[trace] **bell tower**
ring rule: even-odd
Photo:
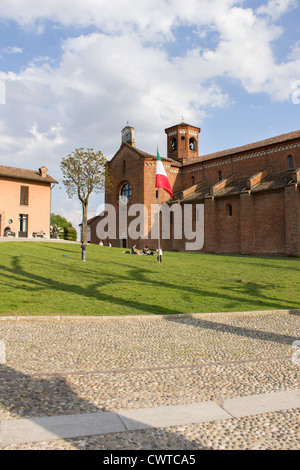
[[[135,129],[132,127],[128,125],[127,126],[123,128],[121,132],[122,136],[122,143],[127,143],[135,147],[135,142],[134,133]]]
[[[198,157],[199,141],[199,134],[201,130],[200,128],[181,122],[180,124],[173,126],[164,130],[167,135],[167,157],[181,162],[183,163],[192,158]]]

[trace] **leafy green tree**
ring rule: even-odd
[[[106,184],[110,185],[110,179],[107,168],[107,160],[101,151],[93,151],[95,150],[90,148],[86,149],[80,148],[74,151],[62,159],[61,168],[63,175],[63,183],[65,186],[69,199],[76,195],[80,201],[82,206],[82,241],[86,243],[87,241],[87,219],[89,198],[92,192],[98,193],[104,191]]]
[[[72,226],[72,223],[68,221],[65,217],[62,216],[57,214],[51,213],[50,216],[50,225],[52,228],[55,224],[58,227],[59,231],[58,236],[63,239],[75,241],[77,240],[77,233],[76,229]]]

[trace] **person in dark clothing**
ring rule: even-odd
[[[85,260],[86,250],[86,244],[82,242],[81,246],[82,254],[82,261],[87,261]]]

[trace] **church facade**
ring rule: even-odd
[[[184,225],[184,211],[191,215],[191,225],[189,233],[197,234],[197,222],[200,212],[202,219],[203,243],[194,245],[196,250],[201,252],[284,256],[300,256],[300,130],[236,148],[199,156],[199,140],[200,128],[182,122],[165,130],[167,141],[167,158],[162,159],[173,193],[173,199],[163,190],[158,191],[155,187],[156,157],[137,148],[135,143],[134,128],[127,126],[122,130],[121,146],[108,165],[112,181],[111,189],[106,192],[105,203],[114,209],[116,221],[113,232],[108,230],[103,242],[116,247],[131,248],[134,243],[141,249],[146,245],[155,250],[158,244],[158,234],[153,231],[153,208],[158,207],[158,202],[168,208],[167,215],[169,234],[161,240],[164,251],[183,251],[192,246],[191,235],[187,236]],[[132,209],[138,205],[145,207],[143,216],[145,229],[142,236],[132,235],[128,228],[136,219],[136,213]],[[97,228],[107,217],[107,211],[88,221],[92,243],[99,243],[104,238]],[[120,222],[126,206],[126,224]],[[183,218],[175,219],[179,211]],[[164,234],[160,223],[160,238]],[[178,223],[182,225],[178,237]]]

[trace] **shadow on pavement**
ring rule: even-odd
[[[29,420],[31,425],[35,425],[41,429],[40,436],[35,442],[46,441],[44,431],[53,432],[53,418],[59,416],[74,423],[78,428],[77,416],[72,416],[81,414],[80,421],[84,415],[92,413],[96,420],[102,416],[102,410],[89,401],[83,399],[71,389],[63,377],[53,375],[49,379],[46,375],[36,378],[18,371],[8,366],[0,364],[0,405],[4,413],[7,412],[7,420],[2,420],[2,426],[0,426],[0,448],[10,448],[9,436],[5,434],[5,426],[20,418]],[[134,450],[164,449],[160,445],[160,437],[163,433],[165,443],[169,438],[172,442],[176,441],[176,448],[183,450],[193,450],[204,449],[200,442],[193,442],[186,440],[183,436],[160,429],[154,429],[151,435],[151,442],[144,442],[148,430],[143,428],[144,424],[136,422],[135,430],[139,428],[144,440],[138,448],[135,437],[134,442]],[[111,446],[111,438],[113,434],[107,435],[110,443],[106,448],[106,433],[119,433],[117,441],[121,443],[115,450],[131,450],[125,447],[129,438],[124,439],[124,447],[122,447],[122,437],[125,431],[130,434],[130,431],[125,428],[119,429],[123,424],[116,421],[116,412],[104,412],[108,419],[107,423],[108,429],[101,430],[98,436],[101,436],[101,450],[114,450]],[[86,442],[86,449],[97,450],[97,434],[90,434],[91,444],[84,433],[77,436],[66,436],[65,428],[60,435],[60,426],[55,426],[55,436],[48,440],[72,440],[72,446],[81,450],[83,437]],[[12,447],[24,444],[30,444],[29,436],[24,435],[26,431],[26,426],[20,441],[16,442],[20,436],[15,437]],[[134,420],[130,423],[134,425]]]

